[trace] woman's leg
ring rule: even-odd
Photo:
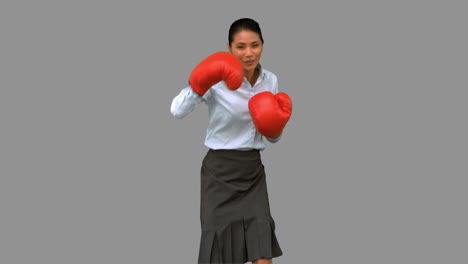
[[[272,264],[272,259],[259,259],[254,261],[253,260],[252,264]]]

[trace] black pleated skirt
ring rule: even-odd
[[[260,151],[256,150],[243,151],[239,150],[214,150],[210,149],[203,160],[201,171],[201,202],[200,206],[201,234],[198,263],[237,263],[244,263],[264,258],[273,258],[283,255],[275,234],[275,223],[271,215],[267,189],[265,170],[261,160]]]

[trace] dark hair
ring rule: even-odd
[[[263,44],[264,41],[262,35],[260,27],[258,23],[254,20],[250,18],[242,18],[233,22],[230,26],[228,38],[229,44],[230,46],[233,41],[234,35],[241,31],[246,30],[254,32],[258,34]]]

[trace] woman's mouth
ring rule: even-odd
[[[251,60],[249,61],[245,61],[244,63],[250,66],[251,64],[252,66],[255,62],[255,60]]]

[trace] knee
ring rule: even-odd
[[[272,259],[259,259],[254,261],[253,260],[252,264],[272,264]]]

